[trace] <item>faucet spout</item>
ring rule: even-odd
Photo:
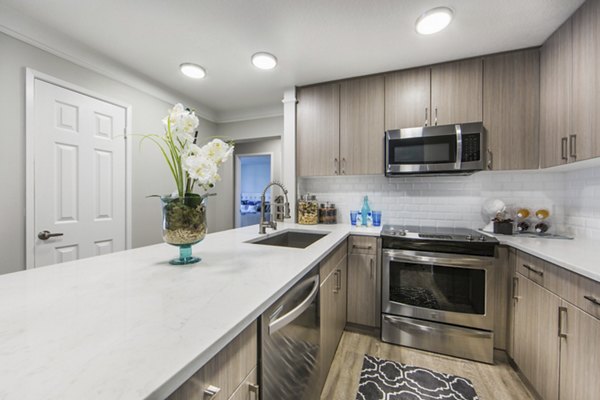
[[[268,184],[264,189],[261,196],[261,208],[259,230],[259,234],[266,234],[266,228],[271,228],[275,230],[277,229],[277,225],[273,218],[273,213],[271,213],[270,221],[265,220],[265,213],[266,193],[269,188],[273,186],[277,186],[281,188],[284,194],[285,198],[285,205],[284,218],[291,218],[290,212],[290,208],[287,194],[288,192],[284,185],[277,181],[273,181]]]

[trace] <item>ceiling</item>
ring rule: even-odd
[[[284,89],[295,86],[416,66],[508,50],[540,45],[584,0],[264,0],[0,0],[0,6],[30,20],[29,26],[43,27],[60,34],[150,81],[202,104],[218,116],[232,115],[280,105]],[[455,19],[445,31],[431,36],[420,36],[415,31],[415,19],[428,9],[442,5],[449,6],[455,10]],[[271,71],[258,70],[250,64],[251,54],[266,50],[278,56],[279,66]],[[204,80],[192,80],[181,75],[177,67],[183,62],[198,63],[206,68],[208,75]],[[27,24],[13,25],[12,30],[25,29]],[[44,43],[44,36],[36,40]]]

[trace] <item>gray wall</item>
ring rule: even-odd
[[[1,121],[0,146],[2,150],[2,162],[0,172],[0,186],[3,194],[0,198],[0,219],[2,223],[2,239],[0,243],[0,274],[24,269],[25,263],[25,66],[132,105],[133,134],[162,133],[161,119],[172,105],[133,88],[79,66],[1,33],[0,34],[0,116]],[[174,187],[168,170],[160,154],[150,143],[145,143],[140,150],[136,140],[133,149],[133,246],[137,247],[161,242],[159,205],[157,199],[146,199],[146,195],[171,193]],[[214,136],[217,132],[216,124],[201,119],[200,131],[206,136]],[[214,231],[221,227],[215,214],[209,220],[209,229]],[[232,174],[225,169],[224,178],[217,188],[227,182],[225,176]],[[216,213],[220,212],[219,207],[215,207]],[[192,108],[195,104],[186,104]]]
[[[219,137],[227,138],[233,140],[237,143],[236,152],[244,146],[254,146],[255,152],[272,151],[268,149],[263,150],[255,144],[247,143],[256,141],[256,139],[274,139],[279,143],[279,137],[283,132],[283,116],[279,116],[250,120],[217,124],[216,131]],[[217,230],[230,229],[234,227],[234,208],[235,186],[234,178],[235,172],[234,161],[232,157],[222,168],[220,174],[222,178],[217,191],[218,196],[210,198],[208,205],[211,209],[219,209],[218,217],[209,212],[209,226],[215,226]],[[274,163],[275,171],[279,171],[281,167],[276,165],[281,164],[280,156],[276,156]],[[263,142],[269,147],[270,140],[265,140],[257,143]],[[219,220],[210,220],[216,216]]]

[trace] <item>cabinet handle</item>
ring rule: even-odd
[[[428,109],[426,106],[425,111],[425,122],[424,126],[427,127],[428,125]]]
[[[374,260],[372,257],[370,260],[370,279],[373,280],[374,278]]]
[[[259,385],[250,383],[248,384],[249,390],[249,392],[254,394],[255,396],[255,400],[258,400],[260,395],[260,389]]]
[[[206,397],[207,395],[209,399],[212,398],[218,394],[221,390],[221,388],[211,385],[210,385],[204,390],[204,394]]]
[[[339,276],[340,270],[336,270],[334,273],[335,281],[335,286],[333,290],[333,293],[338,293],[339,291],[339,280],[340,282]]]
[[[567,334],[563,332],[563,321],[564,323],[563,317],[563,313],[566,317],[567,313],[567,308],[562,306],[558,308],[559,315],[558,316],[559,319],[558,324],[558,336],[562,338],[567,338]]]
[[[372,249],[372,245],[365,246],[361,246],[355,245],[353,243],[352,247],[355,249],[364,250],[370,250]]]
[[[342,158],[342,162],[341,164],[342,172],[340,172],[344,175],[345,175],[346,159],[344,158]]]
[[[515,276],[515,277],[511,278],[513,279],[513,286],[512,290],[513,294],[513,299],[517,301],[519,300],[518,291],[519,278]]]
[[[338,276],[337,274],[338,281],[338,285],[337,290],[340,291],[342,287],[342,272],[339,268],[338,271]]]
[[[334,158],[334,165],[335,175],[338,175],[339,167],[339,163],[338,158]]]
[[[599,300],[592,296],[586,295],[582,296],[587,300],[591,302],[596,305],[600,306],[600,300]]]
[[[493,170],[493,154],[491,150],[491,149],[488,148],[487,151],[487,169],[489,170]]]
[[[569,156],[573,158],[576,158],[577,156],[577,152],[576,143],[577,145],[576,139],[576,135],[574,134],[569,136]]]
[[[568,160],[567,151],[568,145],[568,141],[567,137],[563,137],[562,139],[561,137],[561,159],[564,160]]]
[[[524,267],[530,271],[542,277],[543,277],[544,274],[543,271],[540,271],[526,264],[522,264],[523,266]]]
[[[435,120],[434,125],[437,126],[438,124],[438,109],[436,106],[435,111]]]

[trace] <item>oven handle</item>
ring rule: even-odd
[[[386,249],[382,251],[385,257],[389,258],[392,261],[406,261],[423,264],[432,264],[463,267],[477,267],[488,266],[493,263],[493,258],[468,255],[426,252],[407,250],[399,250]]]
[[[478,338],[487,338],[491,336],[491,332],[483,331],[476,331],[476,330],[445,325],[441,327],[428,326],[410,322],[405,319],[398,319],[384,314],[384,320],[385,320],[392,325],[402,330],[407,330],[411,329],[420,333],[433,333],[442,332],[446,335],[453,335],[468,336]]]

